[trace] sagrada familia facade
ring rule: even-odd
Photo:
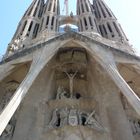
[[[61,15],[60,10],[59,0],[33,0],[33,1],[23,16],[13,37],[9,44],[5,55],[0,63],[0,140],[140,140],[140,63],[140,59],[133,50],[125,34],[113,13],[103,0],[93,0],[93,4],[88,0],[77,0],[77,14]],[[76,30],[72,29],[74,25],[78,28]],[[63,32],[59,29],[63,27]]]

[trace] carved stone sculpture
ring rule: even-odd
[[[52,118],[49,124],[49,128],[55,128],[58,122],[58,113],[57,115],[58,111],[57,113],[58,109],[54,110],[53,113]]]
[[[51,120],[49,124],[49,128],[55,128],[62,127],[66,125],[74,126],[81,125],[86,126],[88,127],[96,130],[102,132],[106,131],[106,130],[101,124],[98,120],[97,116],[94,110],[92,113],[89,113],[85,111],[81,111],[77,109],[71,108],[73,109],[63,108],[65,109],[61,109],[59,110],[57,109],[53,111],[52,119]]]
[[[65,99],[70,97],[70,95],[65,91],[63,87],[59,86],[57,92],[57,97],[55,98],[60,99]]]
[[[5,129],[0,138],[0,140],[11,140],[11,139],[13,135],[16,123],[16,116],[14,116],[8,124]]]
[[[130,124],[133,132],[133,135],[138,135],[136,134],[140,135],[140,121],[138,120],[130,120]]]
[[[85,125],[91,128],[95,129],[99,131],[105,131],[105,128],[99,123],[95,117],[95,111],[94,111],[90,114],[88,114],[88,117],[85,123]],[[97,115],[96,116],[97,118]]]
[[[60,112],[60,120],[61,118],[60,127],[61,127],[68,124],[68,117],[69,111],[66,107],[65,109],[61,109]]]
[[[75,109],[71,109],[69,115],[69,125],[73,126],[77,126],[78,124],[78,117],[77,110]]]

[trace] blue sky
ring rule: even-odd
[[[135,49],[140,55],[140,44],[139,40],[140,36],[140,27],[139,29],[140,23],[140,7],[139,9],[140,1],[138,0],[105,0],[105,1],[109,6],[112,10],[118,19],[124,30],[128,38]],[[7,47],[7,45],[10,41],[11,40],[13,35],[20,20],[25,11],[28,7],[32,1],[33,0],[2,0],[0,4],[0,48],[0,56],[3,55]],[[69,0],[69,11],[74,11],[75,13],[76,5],[76,0]],[[63,1],[65,0],[60,0],[61,6],[61,11],[62,13],[63,5]]]

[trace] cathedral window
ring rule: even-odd
[[[47,16],[46,24],[46,28],[47,28],[49,23],[49,18],[51,17]]]
[[[103,2],[102,3],[102,4],[106,10],[109,16],[112,17],[112,16],[110,12]]]
[[[26,35],[29,36],[30,34],[31,28],[32,30],[33,20],[30,24],[29,29],[28,27],[28,31]]]
[[[53,29],[54,21],[54,17],[52,17],[51,25],[51,29]]]
[[[58,27],[58,20],[56,19],[55,29],[53,30],[58,30],[57,25]]]
[[[28,16],[30,16],[33,9],[33,6],[32,6],[29,11],[28,14]]]
[[[23,33],[27,24],[27,21],[25,21],[22,29],[21,34]]]
[[[102,31],[102,27],[103,26],[99,25],[99,29],[102,36],[104,36],[103,29]]]
[[[118,27],[117,26],[115,22],[113,22],[113,24],[115,28],[119,35],[120,37],[121,35],[121,34]]]
[[[40,24],[36,23],[33,33],[33,38],[36,38],[38,32],[39,26],[39,25]]]
[[[96,8],[98,9],[96,9],[98,16],[98,18],[101,18],[101,14],[99,9],[98,4],[96,4]]]
[[[38,7],[36,7],[33,15],[35,18],[38,8]]]
[[[98,2],[101,9],[102,13],[104,17],[105,19],[106,17],[106,15],[104,10],[100,3],[101,2]]]
[[[105,25],[103,25],[104,32],[107,36],[107,31],[105,27]]]
[[[30,24],[28,31],[32,31],[31,30],[33,24],[33,20]]]
[[[81,4],[82,12],[83,13],[84,13],[84,9],[83,4]]]
[[[89,8],[87,4],[88,3],[85,4],[87,12],[89,12]]]
[[[52,3],[50,3],[48,11],[51,11]]]
[[[111,27],[109,23],[107,23],[108,28],[111,33],[113,32]]]
[[[84,18],[84,20],[86,31],[88,29],[87,22],[86,18]]]
[[[81,31],[83,31],[83,27],[82,20],[80,20],[81,27]]]
[[[41,4],[40,9],[38,15],[39,18],[42,17],[44,6],[43,8],[43,4]]]
[[[54,4],[53,12],[55,12],[56,8],[56,5]]]
[[[89,21],[91,26],[93,26],[93,23],[91,17],[89,17]]]

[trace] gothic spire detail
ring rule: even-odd
[[[60,14],[60,7],[59,0],[47,0],[47,2],[46,2],[44,10],[42,19],[41,24],[40,30],[43,31],[45,30],[50,31],[58,31],[58,17]]]
[[[123,42],[128,43],[128,40],[120,25],[117,20],[110,8],[109,8],[103,0],[93,0],[93,7],[95,11],[96,20],[98,25],[98,28],[99,32],[102,36],[111,40],[118,41],[123,43],[125,43]]]
[[[30,40],[31,40],[37,37],[39,29],[40,23],[40,19],[42,16],[44,4],[44,0],[34,0],[31,4],[27,10],[19,23],[19,24],[12,40],[10,44],[8,45],[7,54],[11,54],[20,49],[24,48],[24,44]]]
[[[90,0],[78,0],[77,3],[77,14],[79,17],[79,30],[82,31],[92,31],[96,32],[97,30],[96,24],[95,21],[96,23],[95,19],[95,15],[93,13],[93,8],[90,2],[88,1]]]

